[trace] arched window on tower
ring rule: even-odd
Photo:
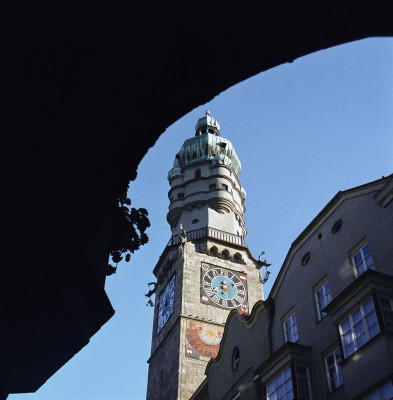
[[[199,169],[198,168],[195,172],[195,178],[200,178],[201,176],[201,170]]]
[[[232,261],[235,263],[239,263],[239,264],[243,263],[243,261],[242,257],[240,253],[236,253],[234,256]]]
[[[219,256],[218,255],[218,248],[215,246],[214,246],[210,248],[209,255],[215,257]]]
[[[228,260],[229,258],[229,251],[225,249],[224,249],[221,254],[221,257],[220,258],[224,260]]]

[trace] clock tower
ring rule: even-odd
[[[244,240],[247,233],[244,222],[245,200],[246,194],[238,178],[241,168],[240,161],[231,142],[221,136],[219,123],[207,111],[205,117],[199,119],[196,125],[194,137],[186,140],[175,157],[173,168],[168,173],[170,188],[168,195],[170,202],[167,220],[173,233],[153,272],[157,279],[151,352],[149,360],[149,369],[147,395],[147,400],[162,400],[189,399],[204,379],[205,368],[209,359],[217,356],[227,315],[235,309],[241,314],[248,314],[255,303],[263,298],[260,270],[261,263],[254,259]]]

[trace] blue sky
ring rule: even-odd
[[[150,242],[133,255],[130,263],[119,264],[118,273],[107,279],[106,290],[116,312],[115,316],[92,338],[91,342],[34,394],[9,395],[9,400],[136,400],[145,399],[152,327],[153,309],[146,306],[147,282],[155,280],[152,271],[170,237],[170,230],[166,220],[169,186],[166,176],[183,141],[193,136],[196,122],[208,108],[221,125],[221,135],[232,142],[242,163],[242,171],[238,177],[247,192],[245,221],[248,232],[246,240],[255,257],[264,249],[266,258],[272,265],[270,278],[264,289],[267,296],[291,244],[312,219],[337,192],[377,179],[393,172],[393,38],[371,38],[317,52],[262,73],[239,84],[218,95],[210,102],[197,108],[169,127],[140,163],[137,180],[130,185],[130,196],[134,207],[147,207],[152,226],[148,231]]]

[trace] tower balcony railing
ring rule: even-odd
[[[186,238],[181,234],[173,235],[168,242],[167,247],[178,245],[184,241],[190,241],[206,237],[220,240],[229,243],[239,245],[244,247],[248,247],[243,237],[238,235],[210,227],[205,227],[197,229],[186,232]]]

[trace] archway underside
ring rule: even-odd
[[[218,5],[178,6],[165,4],[152,6],[134,5],[128,9],[92,9],[82,5],[77,9],[47,10],[33,4],[11,11],[16,30],[10,34],[8,96],[11,119],[9,145],[13,162],[8,196],[11,200],[5,230],[9,232],[9,248],[18,247],[28,257],[16,256],[12,268],[16,276],[9,279],[18,300],[7,308],[11,319],[8,326],[15,326],[2,351],[8,371],[6,392],[34,391],[86,343],[99,327],[113,314],[102,287],[92,277],[86,254],[88,244],[116,203],[119,195],[134,176],[140,160],[165,129],[194,108],[239,82],[260,72],[318,50],[367,37],[393,35],[393,25],[389,7],[381,4],[351,6],[346,2],[334,7],[329,4],[314,6],[297,3],[291,5],[235,7]],[[80,301],[69,294],[77,288],[99,298],[104,312],[95,309],[96,315],[64,311],[71,303]],[[88,321],[81,336],[78,317]],[[56,337],[53,346],[46,346],[43,340]],[[19,345],[29,335],[29,349]],[[15,358],[15,348],[21,353]],[[21,236],[26,239],[19,245]]]

